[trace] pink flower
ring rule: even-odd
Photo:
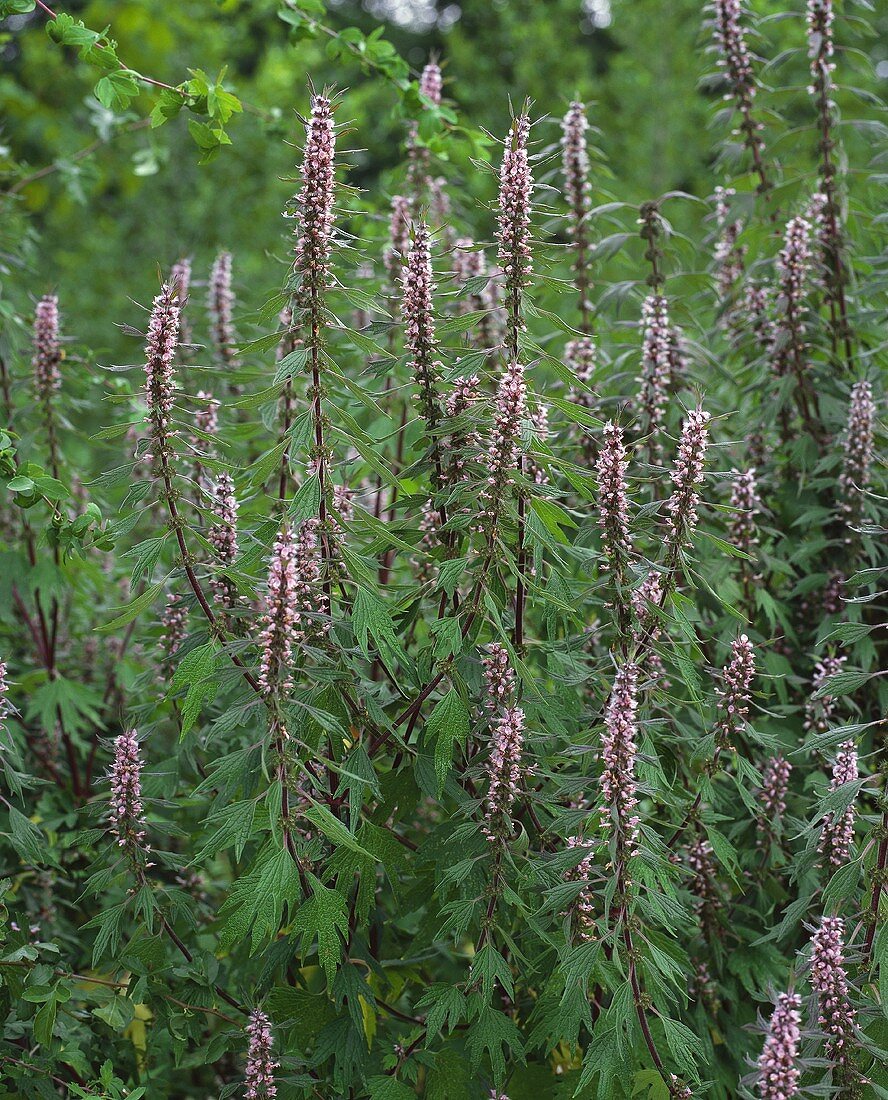
[[[312,94],[311,99],[311,113],[306,129],[307,134],[301,171],[302,186],[297,198],[296,227],[297,237],[293,270],[302,278],[296,296],[300,308],[317,310],[322,293],[329,283],[334,221],[336,132],[331,101],[327,96]]]
[[[672,476],[673,492],[667,504],[669,516],[667,535],[672,551],[677,552],[697,524],[699,499],[697,488],[703,479],[704,463],[708,442],[708,430],[709,414],[699,407],[689,413],[683,425],[675,466]]]
[[[58,298],[54,295],[45,295],[36,305],[33,329],[33,349],[32,364],[35,389],[38,399],[46,401],[61,388],[60,366],[62,359],[62,353],[59,330]]]
[[[413,242],[409,250],[402,277],[403,292],[402,311],[405,323],[405,342],[418,388],[421,414],[429,428],[434,431],[438,416],[438,401],[436,387],[442,368],[436,357],[437,353],[433,311],[433,297],[434,283],[431,259],[431,240],[428,228],[423,222],[416,226]]]
[[[173,666],[172,659],[178,650],[186,635],[188,614],[187,609],[181,597],[177,594],[169,592],[166,597],[166,603],[162,618],[162,627],[163,631],[160,641],[169,668]]]
[[[750,691],[755,672],[754,649],[746,634],[742,634],[732,643],[730,660],[723,670],[724,688],[718,691],[719,699],[718,707],[719,713],[716,729],[716,744],[723,750],[732,749],[732,739],[742,728],[747,718],[750,701]]]
[[[849,1067],[855,1045],[856,1013],[851,1004],[848,979],[845,967],[845,927],[842,918],[835,916],[824,916],[812,937],[810,981],[818,1000],[820,1025],[826,1036],[825,1048],[828,1059],[842,1066]]]
[[[279,1063],[273,1059],[273,1037],[270,1020],[266,1014],[259,1009],[252,1009],[246,1029],[248,1040],[248,1057],[245,1076],[244,1100],[273,1100],[277,1095],[275,1080],[275,1070],[279,1067]]]
[[[796,216],[787,223],[783,247],[778,256],[776,265],[779,278],[778,307],[780,318],[775,330],[775,369],[778,374],[786,374],[792,358],[804,348],[805,325],[804,320],[805,296],[812,258],[811,239],[812,225],[805,217]]]
[[[861,380],[852,387],[845,436],[843,444],[844,452],[842,470],[839,479],[839,493],[840,509],[848,524],[859,522],[862,512],[863,492],[869,484],[874,453],[874,422],[876,410],[871,383]]]
[[[140,846],[146,835],[141,788],[141,777],[142,761],[135,729],[118,736],[114,742],[114,756],[109,775],[111,789],[110,810],[111,830],[116,835],[118,846],[132,848]]]
[[[183,257],[172,265],[170,272],[170,277],[169,281],[179,303],[181,312],[180,323],[180,343],[187,344],[191,342],[191,333],[185,321],[184,311],[188,301],[192,272],[191,258]]]
[[[641,386],[637,404],[642,417],[643,432],[651,437],[648,447],[652,462],[662,455],[662,445],[658,438],[666,405],[672,361],[671,332],[667,299],[662,294],[651,294],[642,303],[642,373],[638,380]]]
[[[149,323],[145,351],[146,396],[149,418],[151,422],[155,456],[159,457],[168,446],[170,431],[170,421],[176,392],[174,362],[178,341],[180,317],[180,306],[172,286],[165,284],[154,300]]]
[[[758,544],[756,516],[761,513],[761,499],[758,493],[755,468],[751,468],[743,471],[733,470],[730,505],[734,513],[729,522],[731,541],[736,548],[749,555]]]
[[[600,782],[603,799],[602,824],[605,829],[616,833],[619,854],[623,859],[637,854],[639,837],[639,820],[636,811],[638,801],[635,770],[637,753],[637,694],[638,666],[629,662],[622,666],[617,673],[606,712],[601,754],[604,766]]]
[[[419,82],[419,93],[434,106],[439,106],[442,100],[443,80],[441,68],[436,62],[430,61],[423,68]]]
[[[806,25],[811,72],[815,82],[821,81],[828,85],[831,73],[835,68],[835,64],[830,60],[834,53],[833,31],[834,15],[832,0],[807,0]]]
[[[487,534],[489,542],[494,542],[506,496],[514,482],[514,474],[518,463],[521,426],[527,415],[527,391],[523,366],[514,360],[502,374],[495,402],[493,427],[486,461],[488,472],[486,487],[482,490],[481,499],[483,510],[479,525]]]
[[[853,843],[856,808],[853,800],[849,806],[837,816],[831,813],[825,815],[818,847],[818,851],[825,856],[831,869],[835,870],[848,861]],[[855,743],[850,740],[840,744],[833,764],[829,790],[833,791],[858,779],[858,755]]]
[[[570,341],[565,346],[564,359],[565,363],[583,386],[591,386],[596,364],[596,346],[592,337],[581,337]],[[595,399],[586,391],[571,387],[568,395],[568,399],[586,408],[592,407]]]
[[[582,883],[580,891],[571,905],[570,910],[579,940],[586,941],[593,937],[595,925],[594,889],[590,881],[594,863],[592,853],[588,851],[577,865],[564,872],[564,881]],[[589,849],[588,843],[580,837],[573,836],[567,839],[568,849]]]
[[[223,251],[217,255],[212,267],[209,280],[207,305],[213,341],[217,354],[224,365],[231,367],[240,365],[235,349],[237,339],[233,323],[234,295],[232,287],[232,257],[229,252]]]
[[[622,428],[611,420],[605,425],[603,442],[599,454],[597,466],[599,523],[602,534],[602,548],[605,567],[611,571],[617,583],[622,584],[625,578],[625,571],[632,554],[627,483],[628,456]]]
[[[779,831],[782,827],[782,818],[786,808],[786,798],[792,766],[781,754],[768,759],[762,775],[762,785],[758,793],[758,799],[761,809],[757,826],[760,832],[768,832],[773,824]]]
[[[836,697],[825,695],[817,699],[811,698],[806,702],[804,728],[806,732],[822,733],[827,730],[836,706]],[[846,662],[848,657],[826,654],[815,666],[812,682],[812,694],[816,694],[829,679],[840,671]]]
[[[801,997],[796,993],[779,993],[768,1027],[762,1053],[758,1060],[759,1072],[757,1082],[758,1091],[763,1100],[789,1100],[798,1095],[798,1084],[801,1074],[798,1062],[801,1033]]]
[[[565,189],[565,194],[570,210],[571,225],[570,231],[575,238],[583,219],[590,209],[589,161],[586,136],[589,126],[584,103],[573,101],[563,119],[561,144],[562,152],[562,167]]]
[[[238,507],[233,480],[229,474],[224,472],[219,474],[213,489],[212,509],[215,520],[208,531],[208,540],[216,551],[218,565],[223,569],[232,565],[237,557],[238,550],[237,527],[237,515]],[[232,582],[226,577],[214,575],[211,582],[214,593],[222,606],[230,609],[236,605],[237,599],[236,590]]]
[[[742,223],[736,219],[731,219],[729,201],[735,194],[734,188],[715,187],[715,205],[718,234],[714,251],[714,257],[716,264],[716,278],[719,296],[722,302],[729,302],[744,270],[745,247],[740,245],[738,239],[742,230]]]
[[[516,677],[512,668],[508,652],[504,646],[498,643],[492,643],[488,648],[488,654],[481,659],[484,670],[485,695],[484,707],[493,714],[500,713],[511,705],[515,695]]]
[[[522,757],[525,714],[519,706],[510,706],[496,715],[492,722],[491,750],[487,766],[489,783],[485,809],[486,824],[482,828],[490,841],[505,841],[512,835],[513,829],[511,810],[518,792],[522,771]]]
[[[384,252],[384,261],[392,289],[402,287],[402,268],[407,259],[410,246],[410,205],[408,199],[400,195],[394,195],[391,200],[389,243]]]
[[[500,176],[497,222],[498,261],[503,270],[506,289],[506,301],[509,318],[508,323],[507,350],[509,358],[516,359],[518,355],[518,334],[522,326],[520,315],[521,291],[529,283],[531,274],[530,219],[533,182],[527,147],[530,129],[529,115],[523,113],[514,119],[505,144]]]

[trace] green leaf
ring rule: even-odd
[[[285,848],[277,849],[269,847],[249,874],[235,881],[228,898],[223,904],[220,914],[227,917],[220,934],[220,943],[225,951],[250,936],[251,947],[250,954],[255,954],[262,944],[277,933],[285,905],[292,905],[302,897],[298,871],[292,856]]]
[[[163,588],[165,581],[160,581],[147,588],[138,596],[128,604],[117,607],[111,610],[121,610],[121,614],[110,621],[96,628],[99,632],[108,633],[128,624],[132,621],[146,608],[152,604]]]
[[[467,1032],[466,1041],[474,1071],[479,1069],[483,1055],[487,1051],[496,1082],[502,1081],[506,1071],[506,1063],[503,1053],[503,1047],[507,1048],[513,1056],[523,1061],[524,1050],[519,1030],[513,1020],[504,1013],[483,1005],[478,1012],[477,1018]]]
[[[125,110],[140,91],[138,80],[138,74],[129,69],[116,70],[101,78],[95,85],[94,93],[101,104],[108,109],[119,111]]]
[[[352,832],[324,805],[318,803],[314,803],[304,811],[302,815],[319,829],[336,845],[344,847],[369,859],[374,860],[370,852],[361,846]]]
[[[341,958],[342,948],[340,936],[344,941],[348,934],[348,909],[345,899],[335,890],[326,887],[308,871],[307,875],[312,891],[312,897],[303,904],[297,912],[292,923],[292,932],[302,937],[302,955],[307,954],[306,945],[316,938],[318,946],[318,958],[327,978],[328,986],[332,987],[336,968]]]
[[[213,678],[217,653],[216,642],[209,642],[188,652],[180,662],[173,676],[171,685],[173,690],[178,690],[187,685],[188,689],[182,709],[180,739],[184,738],[195,722],[205,702],[214,698],[218,688],[218,681]]]
[[[358,588],[352,611],[352,622],[358,642],[366,659],[372,659],[368,640],[371,636],[376,644],[379,656],[391,674],[396,677],[399,663],[412,671],[412,664],[396,635],[388,610],[383,602],[375,595],[365,588]]]
[[[427,741],[435,743],[435,769],[438,781],[438,795],[442,793],[451,765],[454,744],[465,744],[470,728],[470,717],[467,707],[458,693],[452,688],[436,705],[425,725],[425,734]]]

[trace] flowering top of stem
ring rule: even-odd
[[[437,349],[434,325],[433,304],[434,283],[431,258],[431,237],[428,227],[420,222],[416,227],[412,244],[409,250],[402,277],[403,292],[402,311],[405,323],[405,344],[410,355],[412,368],[419,390],[421,413],[427,424],[434,429],[438,416],[436,385],[442,365],[435,359]]]
[[[188,614],[186,606],[179,595],[168,591],[166,598],[166,602],[162,618],[163,631],[160,641],[168,666],[172,664],[172,659],[178,650],[186,635]]]
[[[269,1018],[264,1012],[257,1008],[251,1011],[246,1030],[248,1038],[248,1058],[245,1075],[245,1100],[273,1100],[277,1095],[275,1080],[275,1071],[280,1065],[273,1058],[273,1037]]]
[[[699,498],[697,488],[703,479],[704,462],[708,441],[708,423],[711,416],[699,407],[689,413],[683,425],[675,466],[672,476],[673,492],[667,504],[669,515],[667,536],[672,550],[676,552],[697,523]]]
[[[495,401],[493,429],[487,455],[487,484],[482,493],[485,510],[481,525],[487,532],[489,540],[493,540],[507,490],[514,482],[514,472],[518,461],[521,426],[527,415],[527,390],[523,366],[514,360],[502,374]]]
[[[192,267],[191,258],[184,257],[174,263],[171,268],[169,281],[177,297],[182,313],[180,320],[180,339],[182,343],[191,343],[191,334],[185,320],[184,312],[188,301],[192,274]]]
[[[834,869],[843,865],[849,858],[854,837],[854,825],[856,814],[856,809],[853,801],[840,815],[826,814],[817,850],[827,858],[829,865]],[[829,789],[833,791],[847,783],[858,780],[858,755],[855,743],[850,740],[840,744],[833,765]]]
[[[443,80],[441,68],[436,62],[430,61],[423,68],[419,82],[419,92],[436,107],[441,104],[443,88]]]
[[[509,322],[507,345],[509,358],[517,358],[518,333],[521,326],[520,310],[521,290],[529,284],[531,274],[530,217],[533,182],[527,147],[530,129],[529,115],[524,113],[514,119],[506,141],[500,175],[497,222],[498,261],[504,271]]]
[[[575,867],[569,868],[564,875],[565,881],[583,883],[581,890],[572,904],[570,911],[574,921],[578,938],[582,941],[590,940],[594,934],[595,920],[594,890],[590,880],[594,863],[592,853],[588,852]],[[567,839],[567,848],[588,848],[588,842],[580,837],[572,836]]]
[[[238,554],[237,520],[238,506],[232,477],[224,472],[219,474],[212,491],[212,509],[215,521],[211,526],[208,533],[208,540],[216,552],[219,565],[224,568],[233,564]],[[223,605],[229,608],[233,607],[236,600],[235,590],[231,581],[226,577],[214,576],[211,582],[214,593]]]
[[[111,789],[110,810],[111,827],[120,847],[134,848],[140,846],[146,835],[141,786],[142,761],[135,729],[118,736],[114,742],[114,756],[109,775]]]
[[[566,197],[570,208],[570,232],[575,237],[580,228],[580,224],[590,208],[589,162],[586,135],[589,126],[584,103],[573,101],[563,119],[561,144],[562,152],[562,163]]]
[[[757,796],[761,807],[761,816],[758,823],[759,830],[764,831],[769,823],[779,824],[786,809],[786,798],[792,766],[781,754],[769,758],[763,771],[761,787]]]
[[[715,207],[718,235],[714,251],[714,258],[716,262],[716,277],[719,296],[722,301],[729,300],[734,289],[744,270],[745,247],[740,245],[738,239],[742,230],[742,223],[737,219],[730,219],[729,199],[736,194],[735,189],[718,186],[715,189]]]
[[[807,282],[811,267],[812,253],[811,243],[812,227],[808,219],[800,215],[791,219],[786,226],[783,247],[779,253],[776,263],[779,280],[778,309],[781,315],[774,339],[783,338],[784,348],[778,350],[778,359],[775,365],[778,373],[785,373],[787,360],[793,355],[798,355],[804,345],[804,301]]]
[[[852,388],[843,447],[844,451],[842,470],[839,478],[840,508],[849,523],[857,521],[862,510],[862,491],[869,484],[874,453],[874,423],[876,410],[871,383],[859,380]]]
[[[716,744],[723,749],[731,748],[731,739],[742,727],[747,717],[750,701],[750,689],[755,673],[754,649],[746,634],[742,634],[732,642],[730,660],[723,670],[724,688],[719,690],[719,717],[716,732]]]
[[[612,571],[616,580],[622,584],[625,568],[632,554],[626,472],[628,468],[628,456],[622,428],[611,420],[604,427],[604,439],[597,462],[599,524],[602,531],[602,546],[605,567]]]
[[[771,1018],[762,1051],[758,1061],[759,1073],[757,1083],[758,1091],[763,1100],[790,1100],[798,1094],[797,1088],[801,1073],[798,1062],[801,1033],[801,998],[797,993],[779,993]]]
[[[829,695],[824,695],[817,699],[809,699],[806,704],[804,728],[806,732],[822,733],[827,730],[836,706],[836,697]],[[844,655],[826,654],[815,666],[812,684],[813,693],[817,693],[824,683],[841,670],[848,658]]]
[[[170,418],[174,403],[175,387],[174,360],[178,343],[180,316],[180,305],[172,286],[165,283],[154,300],[150,318],[145,349],[146,398],[155,446],[163,448],[170,434]]]
[[[213,342],[219,357],[224,365],[232,367],[240,365],[235,349],[237,339],[234,327],[233,314],[235,299],[232,284],[232,256],[228,251],[221,251],[215,259],[209,277],[207,306],[210,319]]]
[[[270,695],[280,690],[286,691],[291,686],[290,669],[295,638],[295,612],[293,594],[296,584],[295,546],[290,528],[286,524],[278,534],[270,560],[265,603],[264,626],[259,638],[262,649],[258,680],[264,694]]]
[[[758,544],[757,525],[754,517],[761,512],[761,499],[758,493],[755,468],[750,468],[744,471],[732,470],[733,478],[731,488],[730,507],[735,510],[729,525],[731,540],[736,548],[747,554]]]
[[[410,247],[410,204],[408,199],[400,195],[394,195],[391,200],[389,230],[389,243],[384,252],[384,261],[393,292],[400,288],[402,281],[402,266],[406,261]]]
[[[592,337],[586,336],[571,340],[565,345],[564,362],[580,382],[587,386],[591,384],[596,364],[596,344]],[[591,407],[594,400],[592,396],[584,390],[571,386],[568,396],[569,400],[586,407]]]
[[[642,372],[639,380],[641,387],[638,402],[643,419],[643,432],[656,436],[659,432],[664,414],[668,391],[672,356],[670,319],[667,299],[662,294],[651,294],[643,301],[641,323],[643,331],[642,356]],[[659,441],[655,439],[649,446],[652,459],[663,452]]]
[[[314,94],[311,98],[311,111],[306,130],[307,134],[301,170],[302,187],[298,195],[297,220],[294,268],[302,280],[297,296],[298,303],[305,309],[316,302],[329,282],[334,218],[336,133],[331,100],[327,96]]]
[[[489,784],[486,802],[484,831],[489,840],[507,841],[513,830],[511,811],[517,793],[522,772],[522,757],[525,714],[520,707],[512,705],[499,712],[492,722],[491,750],[487,766]]]
[[[56,295],[44,295],[36,305],[33,329],[33,350],[32,363],[34,384],[38,399],[46,401],[61,388],[60,366],[62,355],[59,331],[59,320],[58,299]]]
[[[826,1053],[832,1062],[848,1067],[855,1044],[856,1012],[851,1003],[848,978],[845,967],[845,926],[842,918],[835,916],[824,916],[812,936],[810,982],[818,998],[819,1014],[818,1020],[826,1036]]]
[[[504,646],[498,643],[492,643],[488,648],[488,653],[483,659],[485,692],[484,705],[486,709],[493,713],[501,712],[510,706],[515,695],[516,677],[512,668],[508,652]]]
[[[733,92],[738,101],[742,103],[751,103],[756,93],[751,56],[746,42],[745,31],[742,24],[743,6],[741,0],[713,0],[714,24],[714,37],[719,53],[719,64],[725,71]]]
[[[828,82],[830,74],[835,68],[835,64],[830,60],[834,53],[833,29],[834,13],[832,0],[807,0],[806,13],[806,25],[809,55],[812,75],[815,80],[824,80]]]
[[[626,662],[617,673],[606,712],[601,754],[604,766],[600,782],[603,797],[602,822],[604,829],[616,831],[619,852],[624,858],[637,853],[639,834],[639,820],[635,810],[638,802],[635,772],[637,751],[637,701],[638,665]]]

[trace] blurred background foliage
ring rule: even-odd
[[[232,250],[241,308],[256,308],[280,282],[282,219],[301,129],[294,112],[306,109],[308,80],[348,87],[340,118],[352,119],[350,183],[364,192],[390,194],[399,188],[406,110],[395,86],[362,71],[354,58],[339,55],[330,37],[299,32],[280,18],[281,0],[194,0],[173,4],[152,0],[68,0],[57,7],[94,29],[108,27],[126,64],[155,79],[178,85],[196,68],[223,79],[245,104],[228,126],[232,144],[201,166],[184,114],[158,130],[145,120],[158,96],[147,86],[123,114],[103,108],[92,93],[96,72],[43,33],[47,17],[39,10],[7,19],[0,38],[0,187],[16,189],[17,204],[4,204],[6,219],[25,212],[43,237],[25,290],[32,296],[60,288],[79,335],[101,357],[125,354],[125,344],[110,323],[134,316],[126,297],[148,302],[156,284],[156,269],[187,253],[193,257],[197,285],[219,247]],[[483,154],[483,130],[499,136],[506,131],[511,101],[533,100],[535,116],[552,116],[552,124],[536,128],[540,148],[557,139],[556,123],[572,95],[587,99],[603,156],[598,171],[602,193],[635,203],[674,189],[707,198],[720,131],[711,127],[719,92],[707,85],[701,55],[708,42],[698,0],[335,0],[323,5],[326,25],[337,30],[353,26],[368,34],[383,23],[385,36],[415,71],[432,55],[440,56],[461,126],[443,146],[456,209],[494,194],[491,174],[467,171],[470,159]],[[888,73],[888,5],[882,4],[856,83],[865,91]],[[797,13],[768,25],[769,55],[780,63],[780,43],[798,44],[802,3]],[[797,110],[804,112],[804,70],[799,67]],[[677,218],[699,218],[706,212],[684,207]],[[29,180],[50,164],[59,169]],[[767,17],[768,3],[752,5]],[[791,119],[793,103],[780,103]]]

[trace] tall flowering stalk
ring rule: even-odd
[[[755,517],[761,513],[762,502],[759,495],[755,468],[750,468],[743,470],[732,470],[730,505],[733,512],[729,525],[730,538],[733,545],[748,557],[741,559],[740,566],[745,603],[748,608],[752,609],[753,597],[752,585],[756,577],[755,567],[752,559],[758,546],[758,525]]]
[[[863,511],[863,492],[869,484],[874,453],[874,434],[875,406],[871,384],[865,380],[856,383],[852,388],[843,448],[843,462],[838,484],[839,490],[839,509],[845,521],[849,526],[860,522]],[[850,531],[845,540],[850,541]]]
[[[856,808],[853,801],[839,814],[827,813],[825,817],[817,849],[825,858],[831,870],[835,870],[849,860],[854,838],[854,825],[856,817]],[[855,743],[849,740],[840,744],[833,764],[829,790],[834,791],[848,783],[856,781],[858,777],[858,755]]]
[[[631,598],[627,597],[628,583],[628,569],[633,553],[630,531],[629,502],[627,486],[628,455],[622,428],[612,420],[605,425],[597,466],[599,524],[601,531],[603,562],[611,577],[615,592],[619,636],[628,642],[631,611]]]
[[[586,135],[589,126],[583,102],[573,101],[563,119],[561,144],[564,191],[569,210],[569,230],[575,255],[573,264],[574,282],[579,299],[580,321],[580,330],[585,333],[591,332],[591,304],[589,300],[590,284],[588,252],[589,248],[587,218],[591,207],[589,173],[589,160]]]
[[[492,643],[488,648],[488,652],[482,659],[484,686],[484,707],[492,716],[501,713],[512,705],[516,690],[516,679],[507,649],[501,643]]]
[[[826,654],[816,663],[812,680],[812,696],[806,701],[805,710],[804,731],[811,733],[824,733],[828,728],[837,704],[836,697],[828,694],[820,694],[822,687],[829,679],[840,671],[848,659],[845,655]]]
[[[151,432],[151,447],[156,472],[162,476],[173,454],[171,443],[171,420],[176,390],[174,361],[178,344],[180,317],[180,305],[174,289],[170,284],[164,284],[154,300],[150,318],[145,349],[146,399]]]
[[[114,744],[114,755],[109,774],[111,793],[109,812],[111,829],[118,845],[132,855],[142,846],[146,833],[141,781],[142,761],[136,731],[130,730],[116,737]]]
[[[716,265],[716,283],[720,302],[730,307],[738,284],[743,275],[746,248],[738,242],[743,224],[730,216],[730,200],[736,193],[734,189],[717,186],[715,190],[715,211],[717,231],[717,237],[714,250],[714,257]],[[730,316],[730,309],[723,319],[723,324]]]
[[[858,1076],[853,1063],[853,1055],[856,1045],[856,1012],[851,1003],[849,983],[845,965],[845,927],[843,919],[837,916],[824,916],[812,936],[810,981],[818,1000],[818,1021],[825,1035],[825,1053],[836,1069],[837,1085],[852,1085]]]
[[[201,460],[202,456],[208,455],[212,456],[215,450],[215,438],[218,434],[219,426],[218,419],[219,401],[209,392],[202,390],[195,395],[198,405],[193,416],[196,432],[192,436],[190,442],[196,453],[193,478],[200,491],[210,490],[210,482]],[[180,335],[181,333],[181,313],[180,315]]]
[[[407,178],[411,215],[418,217],[422,205],[430,199],[434,199],[434,186],[436,182],[431,179],[429,150],[420,143],[419,124],[415,120],[410,124],[407,140]],[[419,92],[429,107],[437,107],[441,105],[443,90],[443,79],[440,67],[435,61],[430,61],[423,68],[419,81]]]
[[[431,238],[428,227],[420,222],[416,227],[402,276],[403,293],[402,312],[405,323],[405,342],[417,387],[420,412],[430,438],[436,488],[440,490],[443,480],[440,445],[437,435],[440,416],[440,403],[437,388],[442,368],[438,360],[433,311],[433,297],[434,283],[431,258]]]
[[[403,282],[403,267],[406,262],[410,248],[410,205],[408,199],[400,195],[394,195],[391,200],[389,230],[389,242],[384,253],[384,262],[388,276],[391,302],[394,307],[399,306],[398,298]]]
[[[739,130],[744,145],[751,155],[754,167],[759,179],[759,192],[766,192],[771,186],[763,159],[764,143],[761,135],[762,125],[754,116],[753,110],[756,93],[756,85],[752,65],[752,59],[746,40],[746,34],[743,24],[743,0],[713,0],[712,9],[714,18],[713,29],[715,43],[719,58],[718,63],[723,70],[730,91],[726,98],[733,101],[734,107],[741,117]]]
[[[797,993],[779,993],[767,1030],[762,1052],[758,1059],[757,1090],[762,1100],[789,1100],[798,1095],[798,1085],[801,1075],[799,1063],[799,1050],[801,1038],[801,997]]]
[[[56,295],[46,295],[39,300],[35,309],[32,340],[33,344],[32,364],[34,391],[41,408],[46,432],[50,463],[53,476],[58,477],[58,447],[53,399],[61,387],[61,375],[60,366],[63,356],[61,344],[58,299]]]
[[[758,793],[758,801],[761,808],[757,822],[757,828],[760,834],[767,836],[782,833],[782,821],[787,805],[786,801],[792,766],[781,754],[768,758],[762,776],[762,785]]]
[[[703,480],[705,457],[708,445],[708,426],[710,415],[699,407],[689,413],[682,428],[675,465],[672,476],[673,488],[672,494],[667,503],[668,520],[667,525],[667,556],[673,564],[698,521],[699,487]]]
[[[508,494],[514,485],[514,476],[519,457],[521,425],[527,414],[527,390],[523,367],[515,361],[503,371],[495,400],[493,426],[486,457],[487,477],[481,496],[482,511],[478,525],[486,534],[488,545],[491,549],[496,538]]]
[[[591,880],[594,863],[594,858],[587,841],[580,837],[572,836],[567,839],[567,849],[580,849],[588,851],[576,866],[568,869],[564,875],[565,881],[581,884],[580,890],[570,907],[569,914],[577,939],[581,942],[587,941],[593,938],[595,929],[595,916],[594,889]]]
[[[660,436],[668,396],[671,362],[671,332],[667,299],[661,294],[657,293],[647,296],[642,305],[642,367],[638,403],[643,433],[647,438],[647,449],[651,464],[661,461],[663,451]]]
[[[816,439],[820,434],[814,418],[817,407],[817,399],[812,387],[808,368],[805,317],[805,301],[812,260],[811,239],[812,225],[805,217],[799,215],[789,220],[786,226],[783,246],[777,258],[778,288],[778,317],[774,333],[774,369],[779,376],[792,372],[796,375],[796,400],[806,428]]]
[[[602,826],[607,834],[615,835],[618,861],[623,864],[625,860],[637,853],[639,838],[639,820],[636,810],[638,802],[636,774],[637,744],[637,697],[639,668],[633,663],[626,663],[617,672],[606,713],[601,752],[604,767],[600,781],[602,800]]]
[[[848,274],[845,269],[844,248],[837,180],[836,150],[838,144],[833,135],[835,109],[833,99],[834,44],[833,33],[834,13],[832,0],[807,0],[806,17],[808,52],[812,81],[809,91],[814,96],[818,112],[821,200],[819,236],[826,273],[825,284],[826,298],[830,314],[830,332],[833,354],[837,354],[839,345],[843,344],[845,365],[849,371],[853,369],[852,333],[849,323],[845,290]]]
[[[261,1010],[255,1007],[251,1012],[246,1029],[248,1040],[248,1053],[245,1078],[244,1100],[273,1100],[277,1095],[275,1080],[275,1072],[279,1065],[272,1055],[274,1042],[269,1017]]]
[[[513,828],[511,813],[523,772],[522,761],[525,715],[523,710],[517,705],[510,705],[496,714],[491,723],[491,748],[487,766],[488,780],[488,791],[485,803],[485,819],[484,832],[489,840],[503,844],[512,836]]]
[[[216,570],[223,570],[233,565],[238,553],[237,520],[238,505],[233,480],[229,474],[222,472],[217,478],[212,490],[212,509],[214,520],[208,532],[208,539],[216,553]],[[222,607],[231,610],[237,605],[237,593],[234,583],[218,571],[214,571],[211,583],[214,594]]]
[[[324,436],[323,386],[321,376],[321,358],[324,342],[325,308],[326,291],[330,283],[334,224],[336,130],[331,99],[327,95],[312,94],[310,118],[307,123],[305,148],[301,170],[302,187],[297,197],[294,273],[299,281],[293,304],[301,314],[311,374],[310,401],[314,435],[314,446],[311,453],[312,465],[318,476],[320,492],[319,515],[324,558],[329,559],[328,535],[326,530],[329,482],[328,467],[330,459]],[[325,590],[329,599],[329,579],[324,578]]]
[[[222,251],[216,257],[212,266],[208,284],[207,307],[213,344],[219,360],[225,367],[235,367],[240,364],[236,351],[237,338],[234,326],[233,317],[235,299],[232,283],[232,256],[228,251]]]

